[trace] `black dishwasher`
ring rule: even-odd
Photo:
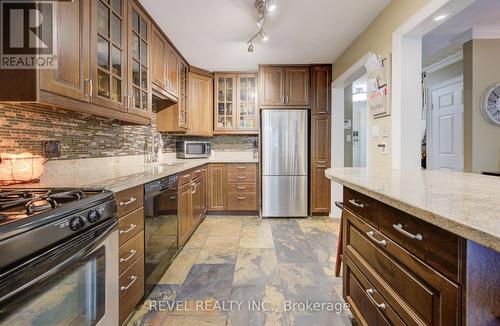
[[[178,176],[174,175],[149,183],[145,185],[145,199],[144,203],[145,207],[145,268],[145,295],[148,295],[158,283],[176,255],[179,249],[178,242],[178,201],[177,197],[178,187]]]

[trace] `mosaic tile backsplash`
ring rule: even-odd
[[[0,104],[0,152],[13,153],[30,152],[34,154],[41,154],[42,140],[60,140],[62,144],[62,155],[60,159],[70,159],[132,155],[144,154],[152,136],[156,131],[155,113],[153,113],[152,126],[121,125],[120,121],[46,106],[22,104]],[[214,151],[238,151],[251,150],[256,136],[218,136],[208,139],[212,141]],[[208,138],[174,136],[162,133],[163,145],[163,152],[175,152],[175,142],[180,138],[193,139],[206,139]]]

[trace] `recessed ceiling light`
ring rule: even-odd
[[[432,19],[435,21],[441,21],[445,19],[448,15],[446,14],[441,14],[436,16]]]

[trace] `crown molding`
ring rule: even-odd
[[[472,38],[475,39],[500,39],[500,26],[475,26],[474,28],[473,26]]]
[[[423,69],[426,73],[431,73],[439,70],[444,68],[445,67],[457,62],[463,59],[463,51],[459,51],[439,61],[428,66]]]

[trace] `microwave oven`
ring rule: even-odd
[[[177,158],[206,158],[211,156],[211,143],[206,141],[187,141],[184,140],[176,142],[176,148]]]

